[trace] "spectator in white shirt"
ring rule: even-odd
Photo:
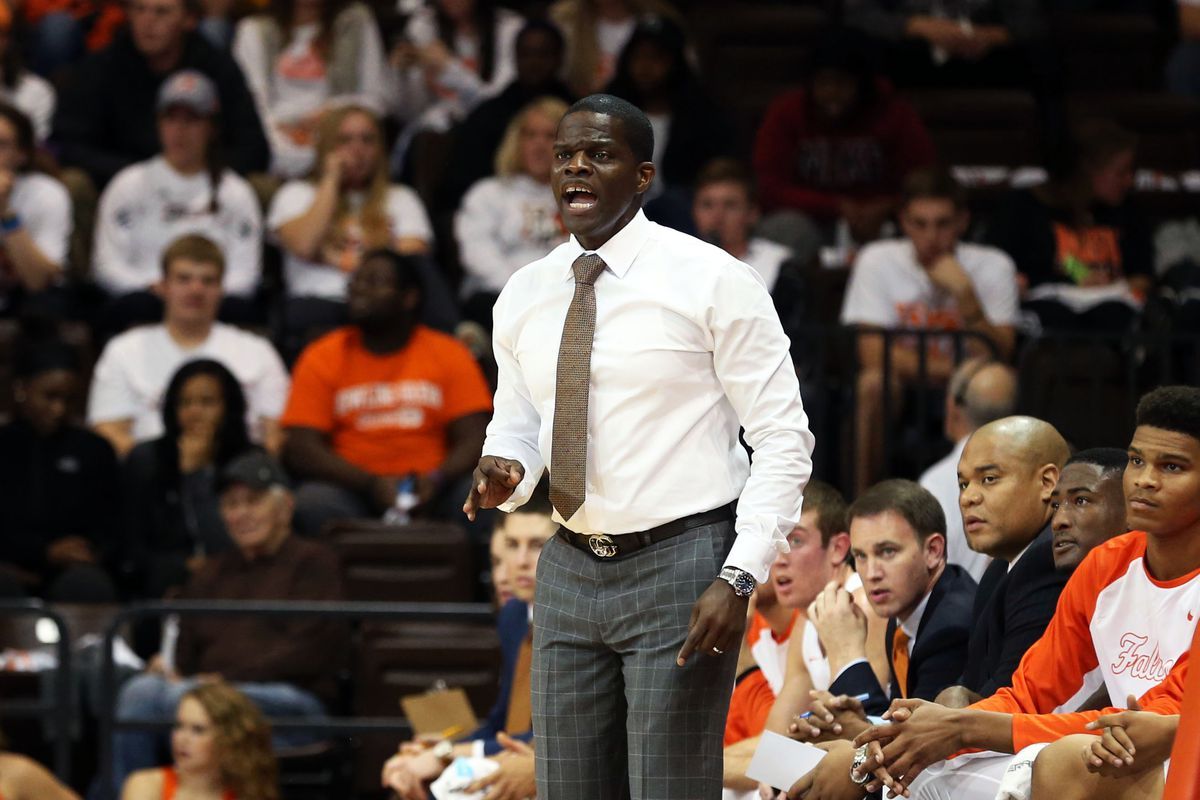
[[[948,172],[918,169],[904,183],[900,219],[905,238],[875,242],[859,251],[842,306],[841,322],[864,331],[903,329],[973,331],[988,341],[999,357],[1007,360],[1013,349],[1018,311],[1018,293],[1015,266],[1008,256],[996,248],[960,242],[969,222],[964,190]],[[859,334],[857,348],[859,364],[857,383],[855,485],[860,492],[875,481],[882,466],[884,370],[884,337]],[[896,399],[901,388],[919,382],[920,357],[912,342],[901,338],[891,340],[889,394]],[[954,353],[945,340],[932,339],[926,349],[926,386],[944,386],[954,369]],[[964,347],[970,355],[986,354],[988,346],[973,338]]]
[[[37,141],[44,142],[49,135],[56,102],[56,92],[48,81],[24,68],[21,43],[13,40],[13,15],[9,3],[0,1],[0,99],[18,108],[29,117],[33,125]]]
[[[260,202],[248,182],[223,165],[219,152],[219,101],[216,87],[206,75],[192,69],[174,73],[163,85],[158,96],[158,127],[162,153],[121,170],[101,195],[93,253],[93,277],[113,301],[107,313],[109,329],[119,331],[133,323],[146,323],[162,318],[161,300],[151,290],[160,277],[161,256],[170,243],[187,233],[198,233],[217,243],[225,257],[223,320],[240,323],[255,318],[253,300],[261,277],[262,219]]]
[[[720,247],[734,257],[754,268],[760,275],[769,290],[773,290],[782,266],[792,255],[791,250],[783,245],[751,235],[759,217],[759,210],[755,201],[754,184],[749,172],[742,164],[733,159],[719,158],[709,162],[699,173],[694,188],[692,212],[698,236]]]
[[[665,16],[680,22],[679,13],[666,0],[559,0],[550,6],[548,16],[563,31],[567,44],[566,82],[576,95],[586,95],[607,85],[615,74],[618,58],[634,31],[639,17],[648,15]]]
[[[271,0],[268,13],[253,15],[239,22],[231,49],[246,77],[268,135],[272,153],[272,172],[287,178],[303,177],[314,167],[314,143],[320,116],[333,106],[353,103],[367,106],[377,113],[383,113],[392,105],[393,83],[379,29],[369,8],[362,3],[343,0]]]
[[[476,182],[467,193],[455,217],[455,234],[458,242],[459,256],[465,275],[462,290],[465,317],[491,329],[491,309],[510,276],[523,266],[544,256],[567,239],[550,184],[554,139],[558,124],[568,106],[560,99],[547,97],[532,102],[510,123],[495,157],[495,175]]]
[[[947,438],[955,444],[950,453],[927,469],[918,482],[937,499],[946,516],[947,562],[962,567],[979,583],[991,560],[989,556],[971,549],[966,538],[959,501],[958,464],[968,437],[985,424],[1012,415],[1017,401],[1017,374],[1010,366],[984,358],[972,358],[960,363],[949,381],[946,393],[944,431]]]
[[[22,303],[21,297],[42,296],[62,277],[72,227],[71,204],[67,190],[56,180],[33,169],[35,148],[34,129],[28,117],[15,107],[0,102],[0,316],[14,313]]]
[[[163,435],[161,406],[168,383],[179,367],[191,360],[205,358],[219,361],[235,375],[246,397],[247,421],[253,439],[275,453],[281,445],[278,420],[287,398],[289,383],[287,371],[270,342],[265,338],[216,322],[225,260],[215,242],[192,233],[171,244],[162,256],[162,279],[157,288],[164,302],[164,323],[135,328],[112,339],[103,351],[95,369],[89,398],[88,421],[95,431],[109,440],[122,458],[137,444]]]
[[[349,277],[356,269],[364,252],[376,248],[390,248],[404,255],[427,254],[432,247],[432,228],[420,199],[409,187],[390,183],[383,153],[383,132],[379,120],[368,108],[349,106],[330,113],[321,121],[317,138],[318,167],[311,180],[288,182],[275,194],[268,217],[268,227],[284,251],[284,268],[288,299],[286,313],[288,331],[299,332],[330,328],[344,323],[346,290]]]

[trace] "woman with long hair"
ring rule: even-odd
[[[219,513],[215,478],[229,460],[253,447],[245,424],[246,402],[237,378],[218,361],[203,359],[186,363],[171,377],[162,406],[164,433],[160,438],[138,444],[129,454],[124,467],[127,504],[127,561],[124,570],[148,597],[161,597],[171,587],[181,586],[198,569],[206,557],[232,547]]]
[[[495,176],[480,180],[467,192],[455,218],[455,232],[465,276],[463,287],[464,315],[491,330],[491,307],[510,276],[524,265],[544,256],[567,239],[550,185],[554,141],[558,124],[568,107],[561,99],[546,97],[527,105],[511,122],[495,157]]]
[[[159,321],[162,313],[161,302],[151,288],[162,276],[161,257],[168,246],[185,234],[200,234],[218,244],[225,258],[223,287],[226,298],[225,317],[238,321],[246,319],[261,276],[262,215],[260,203],[248,182],[226,166],[219,151],[220,112],[217,88],[207,76],[193,69],[174,73],[159,90],[157,123],[162,150],[159,155],[121,170],[104,190],[99,203],[93,252],[93,276],[102,289],[129,310],[117,313],[121,325]],[[229,306],[240,307],[231,314]]]
[[[70,199],[66,189],[59,181],[37,169],[35,132],[30,118],[13,106],[0,102],[0,316],[14,316],[26,296],[41,293],[53,287],[63,276],[72,224]]]
[[[314,143],[321,114],[336,106],[351,103],[362,104],[381,114],[393,103],[394,88],[378,26],[370,9],[362,3],[343,0],[271,0],[268,12],[248,17],[238,24],[233,44],[233,55],[242,68],[267,131],[272,151],[272,172],[291,179],[307,174],[314,166]]]
[[[347,282],[366,251],[383,246],[404,254],[424,254],[431,250],[433,230],[420,199],[412,189],[389,181],[383,149],[383,131],[378,117],[366,107],[350,106],[333,111],[321,120],[316,139],[318,166],[311,180],[288,182],[275,194],[267,224],[284,251],[284,270],[288,293],[287,324],[291,331],[342,324]]]
[[[667,16],[645,16],[639,19],[617,62],[615,75],[605,91],[639,106],[647,115],[655,133],[654,161],[658,168],[655,187],[650,191],[656,196],[668,187],[684,192],[689,191],[702,166],[717,156],[731,155],[732,130],[727,117],[704,92],[687,56],[687,42],[682,28]]]
[[[239,691],[219,679],[200,683],[184,694],[177,707],[175,724],[171,737],[172,766],[143,770],[131,774],[124,784],[120,800],[248,800],[279,800],[278,767],[271,748],[270,726],[258,708]]]

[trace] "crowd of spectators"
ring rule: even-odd
[[[818,432],[822,448],[842,451],[843,474],[808,486],[805,515],[756,602],[726,738],[729,790],[750,790],[743,772],[762,729],[786,731],[794,713],[868,695],[841,715],[879,714],[898,695],[964,705],[1009,684],[1021,656],[1046,628],[1066,575],[1049,529],[1074,530],[1051,491],[1108,493],[1119,456],[1090,450],[1074,456],[1050,423],[1016,423],[1018,346],[1048,332],[1132,333],[1158,318],[1149,312],[1165,303],[1179,327],[1200,304],[1200,254],[1172,244],[1139,202],[1139,135],[1110,115],[1068,116],[1048,34],[1052,14],[1076,3],[845,0],[811,48],[803,74],[759,109],[752,137],[713,88],[712,66],[689,29],[690,4],[650,0],[561,0],[548,4],[453,0],[385,4],[326,0],[0,0],[0,322],[17,330],[0,434],[0,596],[107,604],[142,599],[341,599],[340,569],[321,535],[335,520],[431,518],[467,526],[479,562],[490,546],[504,660],[501,697],[483,729],[435,758],[422,743],[406,743],[382,777],[402,797],[418,797],[454,755],[500,760],[496,781],[517,794],[529,778],[528,714],[528,610],[532,589],[530,549],[546,535],[547,508],[466,523],[459,509],[491,415],[491,308],[512,274],[568,239],[550,188],[555,131],[571,100],[599,90],[633,101],[650,117],[658,175],[645,207],[651,220],[698,235],[755,268],[799,347],[809,340],[791,322],[829,316],[857,332],[845,419]],[[135,798],[211,771],[232,698],[207,697],[203,676],[217,672],[268,714],[320,718],[337,700],[330,684],[343,631],[314,623],[280,626],[247,621],[136,637],[149,668],[127,681],[116,704],[124,717],[179,714],[218,743],[175,745],[176,771],[152,771],[164,742],[145,732],[117,736],[114,793],[131,773]],[[984,207],[938,147],[911,89],[1017,87],[1034,95],[1047,152],[1038,178],[1005,184]],[[973,533],[964,470],[996,438],[1024,445],[983,459],[1032,476],[1021,497],[997,509],[1010,521],[993,542]],[[899,483],[882,442],[909,423],[914,395],[936,396],[944,460],[910,465]],[[1161,88],[1200,98],[1200,6],[1181,0]],[[870,592],[893,568],[874,565],[885,540],[911,566],[885,603]],[[840,308],[816,309],[810,275],[841,276]],[[1068,540],[1078,555],[1124,529],[1114,516]],[[897,328],[968,333],[970,339],[888,337]],[[928,600],[928,620],[904,616]]]

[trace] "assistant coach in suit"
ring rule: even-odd
[[[653,129],[641,110],[612,96],[593,95],[573,105],[559,125],[553,153],[553,189],[571,240],[513,275],[495,306],[494,348],[499,371],[495,413],[464,509],[470,517],[481,506],[509,510],[522,503],[547,467],[558,530],[539,560],[533,624],[533,712],[540,800],[716,800],[721,794],[723,731],[749,595],[780,551],[798,518],[813,445],[785,335],[766,289],[753,270],[712,245],[648,221],[640,207],[654,179]],[[754,452],[753,468],[739,440],[739,427]]]
[[[847,650],[846,642],[837,644],[838,653],[826,645],[835,678],[829,690],[833,695],[869,695],[862,705],[867,714],[881,715],[892,699],[901,697],[931,700],[943,689],[956,681],[963,670],[972,626],[972,609],[977,585],[968,572],[945,561],[945,515],[935,497],[917,484],[906,480],[888,480],[870,487],[848,509],[852,554],[870,604],[877,614],[889,619],[885,639],[893,673],[889,691],[886,695],[865,656],[866,625],[856,605],[848,609],[846,623],[838,627],[859,632],[849,643],[858,650]]]

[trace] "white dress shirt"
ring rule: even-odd
[[[585,502],[569,521],[553,518],[576,532],[619,534],[640,531],[737,500],[736,541],[725,563],[750,572],[762,583],[801,513],[801,493],[810,476],[812,443],[786,336],[759,275],[714,245],[651,222],[641,212],[597,251],[608,267],[596,280],[596,322],[591,367]],[[574,291],[572,264],[584,250],[575,237],[513,275],[495,306],[493,342],[499,373],[495,410],[482,453],[520,461],[525,478],[501,509],[508,512],[526,501],[550,461],[558,350],[566,314]],[[753,469],[738,437],[740,425],[754,453]]]

